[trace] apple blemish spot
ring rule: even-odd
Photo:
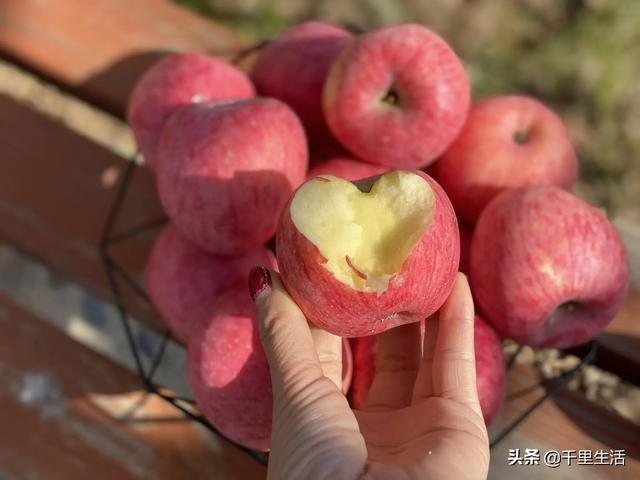
[[[368,192],[361,191],[354,183],[328,175],[319,178],[329,181],[308,182],[299,189],[291,203],[291,219],[300,233],[316,246],[326,261],[323,266],[341,282],[358,291],[384,293],[392,277],[400,272],[404,262],[433,220],[435,209],[435,197],[430,186],[421,176],[406,171],[393,171],[376,178]]]

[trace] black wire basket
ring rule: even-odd
[[[128,312],[123,293],[126,288],[144,302],[153,307],[144,287],[137,282],[124,266],[117,262],[109,251],[111,247],[153,230],[157,230],[167,222],[167,218],[140,219],[139,223],[122,231],[116,231],[118,217],[126,206],[125,201],[138,165],[132,159],[120,179],[116,194],[105,224],[100,245],[100,252],[113,297],[142,385],[146,391],[163,399],[192,420],[199,423],[236,446],[257,462],[266,465],[268,461],[268,454],[251,450],[236,443],[220,432],[198,413],[195,401],[191,398],[174,394],[168,389],[154,381],[165,354],[167,343],[172,337],[170,330],[164,330],[162,339],[146,368],[142,361],[143,346],[133,333],[132,319]],[[553,396],[586,364],[594,360],[598,343],[594,340],[580,351],[579,363],[569,370],[556,377],[544,379],[506,397],[506,401],[543,387],[544,392],[503,429],[493,436],[491,443],[492,449],[536,410],[544,401]],[[507,361],[507,372],[511,369],[522,346],[519,346],[515,353]]]

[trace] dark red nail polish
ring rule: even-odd
[[[249,291],[251,296],[254,301],[261,294],[271,288],[272,282],[270,273],[268,269],[262,266],[255,266],[251,271],[249,275]]]

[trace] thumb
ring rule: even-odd
[[[257,307],[260,336],[270,367],[274,400],[269,474],[279,478],[329,478],[338,471],[355,475],[362,470],[366,456],[366,450],[355,418],[337,384],[325,375],[324,370],[335,371],[334,364],[341,361],[341,345],[339,337],[333,342],[333,335],[311,330],[304,315],[285,290],[278,275],[262,267],[256,267],[251,272],[249,280],[250,291]]]

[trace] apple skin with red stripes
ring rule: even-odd
[[[468,112],[470,97],[469,83],[463,64],[448,44],[435,33],[418,24],[402,24],[370,31],[358,36],[342,50],[333,64],[324,86],[323,103],[326,120],[332,132],[344,147],[363,160],[397,169],[418,169],[433,163],[455,139],[463,126]]]
[[[559,116],[537,99],[520,95],[501,95],[473,103],[463,129],[447,150],[434,165],[435,177],[448,194],[459,216],[472,225],[476,222],[481,212],[496,195],[507,189],[533,185],[550,184],[569,190],[574,186],[578,173],[578,159],[568,130]]]
[[[309,320],[329,332],[346,337],[364,336],[379,333],[399,325],[419,321],[434,313],[444,302],[452,289],[458,269],[460,250],[459,234],[455,213],[445,193],[433,179],[423,172],[415,171],[432,189],[435,199],[435,209],[433,219],[403,263],[401,271],[394,275],[383,293],[359,291],[337,279],[332,272],[325,267],[326,260],[315,245],[300,232],[293,221],[290,212],[292,200],[286,205],[281,216],[276,236],[276,254],[283,281],[288,291]]]
[[[277,262],[273,253],[263,245],[241,256],[225,256],[212,254],[199,248],[182,235],[172,224],[168,224],[157,238],[148,259],[146,269],[146,290],[152,302],[176,338],[187,344],[195,331],[199,328],[200,323],[206,319],[216,307],[214,301],[217,296],[237,282],[247,283],[248,273],[255,265],[263,265],[273,270],[277,270]]]
[[[286,104],[271,98],[254,98],[227,102],[206,102],[181,106],[170,118],[163,129],[158,148],[158,162],[156,166],[156,178],[160,200],[171,221],[188,239],[204,250],[221,255],[239,255],[248,253],[267,242],[275,233],[280,212],[293,192],[306,178],[308,163],[307,143],[302,125],[295,114]]]
[[[134,88],[128,107],[127,118],[133,132],[138,148],[145,160],[145,164],[154,170],[157,158],[156,150],[163,127],[171,115],[182,105],[201,102],[248,98],[255,96],[255,91],[251,82],[244,73],[221,58],[198,53],[173,53],[165,56],[146,71]]]
[[[573,194],[554,186],[532,186],[503,192],[492,201],[481,215],[472,236],[470,258],[470,283],[477,307],[487,321],[493,325],[501,336],[512,339],[519,343],[546,348],[566,348],[582,344],[592,339],[612,320],[622,304],[629,286],[630,268],[623,242],[613,226],[601,212]]]
[[[315,147],[331,145],[337,145],[326,123],[322,107],[322,97],[325,81],[332,64],[339,53],[353,38],[352,34],[341,28],[321,21],[307,21],[289,28],[262,48],[250,75],[259,94],[280,99],[288,104],[300,118],[305,128],[311,146]]]
[[[188,376],[190,385],[199,408],[208,421],[228,438],[245,447],[260,451],[270,451],[273,400],[270,373],[266,355],[260,341],[258,323],[255,306],[250,296],[245,282],[240,282],[211,299],[216,308],[190,339],[188,350]],[[346,393],[350,385],[353,366],[351,350],[347,340],[343,338],[342,349],[342,391]]]

